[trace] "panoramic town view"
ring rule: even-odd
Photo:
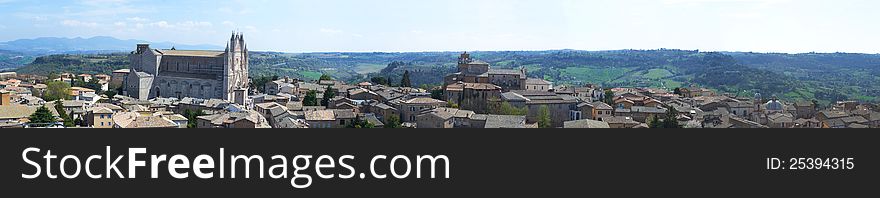
[[[124,12],[143,1],[78,1],[63,3],[71,10],[93,10],[97,8],[120,11],[109,14],[95,12],[41,16],[20,14],[8,4],[33,4],[20,1],[0,1],[0,10],[6,10],[10,17],[33,18],[34,24],[0,24],[0,30],[7,31],[15,27],[27,27],[35,30],[0,38],[0,126],[0,128],[880,128],[880,53],[853,48],[853,52],[825,52],[771,49],[754,52],[736,47],[706,50],[696,45],[669,45],[675,49],[652,46],[636,47],[621,42],[620,47],[597,49],[556,44],[541,48],[482,47],[495,45],[470,40],[475,38],[500,39],[504,44],[520,41],[518,37],[476,37],[457,41],[441,40],[436,43],[452,42],[454,46],[429,47],[419,40],[403,48],[385,48],[374,42],[355,42],[373,35],[316,26],[314,33],[346,38],[328,38],[328,46],[296,50],[280,49],[272,42],[298,42],[308,45],[324,46],[319,42],[280,38],[266,42],[266,36],[286,30],[247,25],[247,18],[233,22],[239,15],[248,16],[255,11],[230,12],[228,20],[199,22],[197,17],[183,23],[154,17],[148,10]],[[680,9],[703,5],[702,1],[663,1],[662,6]],[[153,42],[134,37],[154,30],[163,37],[146,37],[150,40],[169,40],[174,42]],[[758,6],[787,6],[789,1],[768,1]],[[339,47],[338,39],[348,40],[359,47]],[[70,30],[70,33],[41,32],[45,28]],[[419,35],[431,30],[407,30],[403,32]],[[744,2],[745,10],[762,10]],[[50,8],[38,7],[33,10],[52,12]],[[222,38],[205,42],[200,38]],[[468,42],[476,42],[480,47],[468,46]]]

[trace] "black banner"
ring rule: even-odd
[[[356,196],[428,197],[443,196],[538,196],[543,197],[605,195],[621,196],[656,195],[723,196],[841,196],[871,194],[880,176],[878,133],[864,130],[628,130],[566,129],[538,130],[486,129],[425,130],[349,129],[342,130],[282,129],[263,130],[245,129],[176,130],[88,129],[66,130],[4,129],[2,133],[3,157],[2,169],[5,193],[38,197],[65,195],[99,197],[140,196],[244,196],[248,197],[297,195],[327,197]],[[130,177],[130,157],[143,164],[134,168],[134,178]],[[59,169],[63,160],[64,170]]]

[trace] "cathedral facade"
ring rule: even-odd
[[[173,48],[169,50],[152,49],[148,44],[138,44],[136,50],[129,55],[131,64],[130,71],[125,80],[124,91],[125,95],[144,100],[158,97],[169,98],[182,98],[187,97],[207,99],[222,99],[239,104],[246,104],[249,85],[248,72],[248,50],[242,34],[234,32],[228,43],[225,51],[177,50]]]

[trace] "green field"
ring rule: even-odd
[[[309,71],[299,71],[298,74],[304,78],[306,79],[315,80],[319,79],[323,74],[319,72]]]
[[[359,74],[363,74],[376,73],[380,71],[386,67],[388,65],[378,64],[370,64],[360,63],[355,66],[355,71]]]
[[[623,76],[630,71],[629,69],[619,68],[610,68],[598,69],[586,67],[568,67],[560,71],[561,75],[566,77],[570,77],[576,81],[589,82],[609,82],[619,78]]]
[[[675,75],[669,71],[665,69],[650,69],[650,70],[643,74],[644,79],[645,78],[652,79],[661,79],[671,77]]]

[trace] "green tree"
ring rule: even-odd
[[[606,89],[604,95],[604,102],[609,105],[613,107],[614,105],[614,92],[610,89]]]
[[[107,96],[107,97],[111,99],[116,95],[119,93],[115,90],[111,89],[112,90],[109,90],[103,93]]]
[[[345,127],[348,128],[375,128],[375,125],[365,120],[360,119],[360,117],[354,121],[350,123]]]
[[[682,128],[682,127],[678,122],[677,118],[678,114],[678,112],[675,108],[671,106],[665,105],[665,108],[667,108],[666,119],[664,119],[662,124],[664,129],[665,128]]]
[[[656,115],[652,115],[652,116],[648,118],[647,122],[650,128],[664,128],[664,123],[660,121]]]
[[[395,115],[388,115],[388,119],[387,122],[389,123],[385,123],[384,128],[401,128],[401,124],[399,116]]]
[[[525,107],[518,108],[514,106],[508,102],[503,102],[499,103],[495,102],[496,103],[490,104],[490,112],[500,115],[527,115],[529,110]]]
[[[323,98],[322,98],[321,102],[321,106],[325,106],[325,107],[329,105],[330,100],[336,97],[336,90],[331,87],[333,86],[327,86],[324,92]]]
[[[326,74],[322,74],[322,76],[320,76],[319,80],[332,80],[334,79],[330,76]]]
[[[390,86],[390,82],[387,77],[376,76],[378,77],[373,77],[369,80],[376,85],[383,85]]]
[[[548,105],[544,105],[540,107],[538,117],[538,124],[539,128],[551,128],[552,126],[552,122]]]
[[[318,92],[314,90],[310,90],[303,99],[303,106],[318,106],[317,93]]]
[[[444,91],[441,89],[434,89],[436,90],[431,90],[431,98],[439,100],[445,100],[444,95]]]
[[[673,91],[673,93],[677,95],[681,95],[682,94],[681,89],[682,88],[675,88]]]
[[[410,78],[410,72],[407,70],[406,70],[403,75],[400,86],[403,87],[412,87],[411,81]]]
[[[447,101],[447,107],[451,108],[455,108],[456,109],[460,108],[460,106],[452,101]]]
[[[37,124],[41,126],[50,124],[55,122],[56,121],[54,116],[50,110],[46,107],[44,106],[40,106],[29,118],[31,124]]]
[[[47,89],[43,96],[44,101],[52,101],[56,100],[69,99],[70,95],[70,85],[64,82],[60,81],[51,81],[47,83]]]
[[[63,104],[61,100],[56,100],[54,103],[54,107],[59,114],[59,117],[63,119],[63,123],[65,127],[73,127],[75,124],[73,119],[68,115],[63,106]]]
[[[187,128],[197,128],[197,125],[198,117],[206,115],[203,111],[199,110],[200,111],[193,111],[189,109],[185,109],[183,114],[188,120]]]

